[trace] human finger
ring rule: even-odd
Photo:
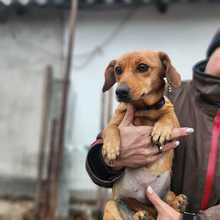
[[[163,146],[162,147],[162,152],[164,152],[174,149],[180,145],[180,141],[176,140],[178,141],[173,141],[168,143]]]
[[[147,156],[158,155],[156,154],[161,153],[174,149],[180,145],[180,141],[173,141],[166,144],[159,149],[159,147],[155,145],[152,146],[148,144],[145,144],[148,142],[142,143],[146,145],[141,145],[141,147],[132,149],[128,149],[130,150],[128,152],[124,151],[125,155],[127,152],[127,156],[136,155],[140,155]]]
[[[132,105],[130,104],[128,104],[127,107],[127,109],[123,119],[121,123],[120,122],[120,126],[128,126],[132,124],[134,116],[134,109]]]
[[[129,157],[122,159],[119,158],[119,159],[112,162],[112,166],[115,167],[125,167],[134,168],[143,167],[143,166],[151,164],[158,160],[162,157],[162,154],[158,154],[153,156],[137,155],[133,155]]]
[[[165,205],[165,202],[162,200],[161,199],[154,191],[151,186],[148,186],[146,193],[147,198],[148,198],[157,210],[159,213],[162,210]]]
[[[174,128],[172,133],[171,136],[171,140],[174,139],[175,139],[185,136],[192,134],[194,131],[194,129],[192,128],[186,127],[182,127],[184,128]]]

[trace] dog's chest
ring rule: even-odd
[[[134,125],[139,126],[144,125],[149,126],[153,126],[155,122],[159,119],[160,115],[160,113],[155,111],[151,111],[153,110],[149,111],[137,111],[135,112],[134,121],[133,120]]]
[[[134,122],[133,122],[135,126],[140,126],[144,125],[149,126],[153,126],[155,122],[145,117],[135,117],[134,120]]]
[[[122,198],[133,198],[143,203],[148,203],[148,200],[146,198],[146,190],[148,186],[151,186],[160,197],[163,198],[168,191],[170,186],[170,174],[171,172],[169,170],[164,172],[159,175],[155,175],[150,172],[147,168],[143,167],[142,168],[134,169],[126,169],[121,179],[120,179],[114,184],[113,189],[113,195],[114,199]]]

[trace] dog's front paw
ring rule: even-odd
[[[171,206],[177,211],[182,213],[183,212],[184,212],[188,203],[188,201],[187,197],[183,194],[178,194],[180,195],[176,196],[175,201],[174,199]]]
[[[159,122],[157,122],[154,126],[151,134],[153,143],[159,145],[157,144],[161,145],[165,144],[165,142],[170,140],[172,132],[173,127],[169,125],[164,125]]]
[[[106,157],[107,160],[111,161],[116,159],[119,155],[120,151],[119,146],[120,148],[120,139],[114,138],[110,139],[104,139],[104,145],[103,143],[102,153],[104,157]]]

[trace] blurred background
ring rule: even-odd
[[[0,51],[1,55],[0,64],[0,107],[0,219],[6,220],[33,219],[100,219],[103,203],[107,196],[107,192],[96,187],[89,178],[85,169],[85,158],[90,145],[94,140],[96,136],[106,123],[116,103],[111,92],[103,96],[101,90],[103,82],[105,66],[114,58],[127,51],[137,49],[161,50],[169,54],[172,61],[181,74],[183,80],[190,80],[192,76],[192,66],[198,61],[205,58],[206,49],[213,35],[220,26],[220,5],[218,0],[81,0],[9,0],[0,0]]]

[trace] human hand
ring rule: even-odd
[[[113,161],[112,160],[110,164],[107,160],[105,160],[108,165],[116,169],[126,168],[124,167],[135,168],[140,167],[151,164],[161,158],[166,151],[176,148],[180,142],[176,140],[177,138],[191,134],[194,130],[191,128],[174,128],[172,135],[172,141],[168,143],[163,146],[163,151],[164,152],[160,153],[157,146],[153,146],[151,141],[151,137],[150,135],[152,130],[152,126],[135,126],[132,124],[134,115],[134,110],[132,105],[128,105],[127,111],[122,122],[119,127],[120,131],[121,140],[120,151],[120,155],[118,159]]]
[[[157,219],[158,220],[181,220],[182,218],[182,214],[178,212],[162,200],[160,198],[153,190],[150,186],[149,186],[146,193],[148,198],[154,206],[156,209],[158,214]]]

